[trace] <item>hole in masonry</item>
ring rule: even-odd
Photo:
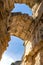
[[[23,13],[28,14],[31,16],[32,15],[32,11],[30,7],[29,6],[25,4],[20,4],[18,3],[13,5],[16,7],[12,9],[14,10],[10,11],[14,13],[15,12],[19,12]]]
[[[9,45],[7,49],[4,53],[2,57],[2,60],[0,62],[1,65],[5,65],[3,64],[7,65],[5,64],[8,63],[8,65],[11,65],[11,63],[17,61],[21,61],[22,57],[24,53],[24,46],[23,45],[24,41],[19,38],[15,37],[16,36],[11,36],[11,41],[8,43]],[[3,62],[3,60],[4,60],[4,61]]]

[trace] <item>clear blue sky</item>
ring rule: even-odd
[[[9,42],[9,46],[5,52],[4,51],[3,57],[0,63],[0,65],[9,65],[13,62],[18,61],[16,60],[21,60],[22,56],[24,52],[24,48],[23,45],[24,41],[16,37],[12,36],[11,37],[11,41]],[[20,5],[21,4],[15,4],[15,8],[11,11],[14,12],[19,12],[26,13],[30,15],[32,15],[32,12],[30,8],[24,4]]]

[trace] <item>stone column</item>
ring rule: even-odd
[[[23,56],[21,65],[32,65],[32,57],[33,56],[29,55],[32,50],[32,43],[29,41],[25,41],[24,45],[25,49],[24,48],[25,52],[24,50],[24,56]]]
[[[2,19],[2,21],[0,17],[0,60],[2,56],[2,55],[7,48],[8,47],[8,43],[10,40],[10,35],[7,31],[7,24],[6,19]]]
[[[37,43],[37,45],[33,47],[32,43],[29,43],[29,41],[26,45],[25,43],[25,49],[24,56],[23,56],[21,65],[43,65],[43,41],[41,41],[41,43],[40,41],[38,45]]]
[[[35,55],[33,57],[33,65],[43,65],[43,49],[42,47],[39,51],[38,50],[36,54],[35,52]]]

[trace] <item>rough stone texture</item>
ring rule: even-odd
[[[38,17],[39,20],[43,12],[43,4],[43,0],[42,1],[42,2],[39,3],[41,4],[36,3],[32,8],[33,13],[32,17],[35,19]]]
[[[36,22],[35,20],[33,24],[33,21],[29,30],[31,31],[31,36],[29,41],[27,41],[29,40],[25,41],[24,45],[25,49],[24,54],[22,59],[24,60],[22,61],[21,65],[43,65],[43,13],[39,21]],[[34,26],[34,27],[33,28],[33,26]],[[41,57],[41,55],[42,55],[42,56]],[[31,60],[31,61],[30,62],[30,60]]]
[[[8,26],[7,26],[8,28],[7,28],[8,32],[10,35],[13,35],[21,38],[21,39],[26,40],[29,39],[29,34],[30,34],[29,28],[30,28],[30,25],[31,25],[32,21],[31,22],[32,18],[31,17],[30,18],[28,14],[21,14],[21,13],[12,13],[10,19],[9,19],[9,23]],[[31,20],[30,19],[31,19]]]
[[[2,51],[0,50],[0,58],[2,54],[8,46],[8,41],[10,41],[10,35],[14,35],[14,36],[20,37],[21,39],[23,39],[23,40],[27,40],[29,37],[28,37],[30,32],[29,30],[29,28],[32,21],[31,21],[32,20],[31,17],[28,16],[27,14],[21,14],[21,13],[12,13],[11,16],[7,16],[7,17],[3,18],[3,16],[2,16],[2,19],[0,18],[0,47],[2,49]],[[9,19],[9,17],[11,18]],[[2,48],[3,45],[3,48]],[[30,20],[31,19],[31,20]]]
[[[1,57],[3,52],[7,49],[8,45],[8,41],[10,40],[9,33],[7,32],[6,23],[6,19],[0,19],[0,57]]]
[[[13,35],[19,37],[25,41],[24,46],[25,46],[25,50],[23,58],[21,65],[43,65],[43,1],[41,0],[30,0],[32,1],[28,0],[3,0],[5,1],[1,0],[0,1],[0,59],[1,59],[3,52],[7,49],[8,45],[8,41],[10,40],[10,35]],[[15,3],[24,3],[34,8],[32,8],[33,12],[33,14],[30,18],[30,16],[26,14],[16,13],[12,14],[14,13],[11,13],[12,8],[13,10],[14,4]],[[37,61],[38,59],[38,63]]]
[[[43,47],[39,50],[38,51],[33,57],[33,65],[43,65]]]

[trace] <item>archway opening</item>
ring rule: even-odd
[[[24,53],[24,46],[23,45],[24,41],[19,38],[12,36],[11,37],[11,41],[7,44],[9,44],[9,46],[5,52],[4,53],[2,59],[0,63],[0,65],[9,65],[13,62],[18,61],[16,60],[21,60],[22,57]],[[23,13],[28,14],[31,16],[32,15],[32,11],[31,10],[27,5],[23,4],[17,4],[19,3],[15,4],[15,7],[11,12],[15,13],[13,12],[19,12]]]
[[[17,37],[14,36],[11,36],[11,39],[8,44],[10,45],[8,46],[7,50],[4,53],[2,57],[1,62],[0,62],[1,65],[3,64],[4,65],[4,64],[11,65],[12,62],[19,61],[22,60],[22,57],[24,53],[24,46],[23,46],[24,41],[23,40]],[[4,61],[3,60],[4,60]],[[2,63],[3,62],[3,63]],[[7,63],[8,63],[8,64]]]
[[[32,11],[31,8],[27,5],[25,4],[21,4],[18,3],[14,4],[14,7],[12,11],[10,11],[14,13],[15,12],[21,12],[23,14],[27,14],[31,16],[32,15]]]

